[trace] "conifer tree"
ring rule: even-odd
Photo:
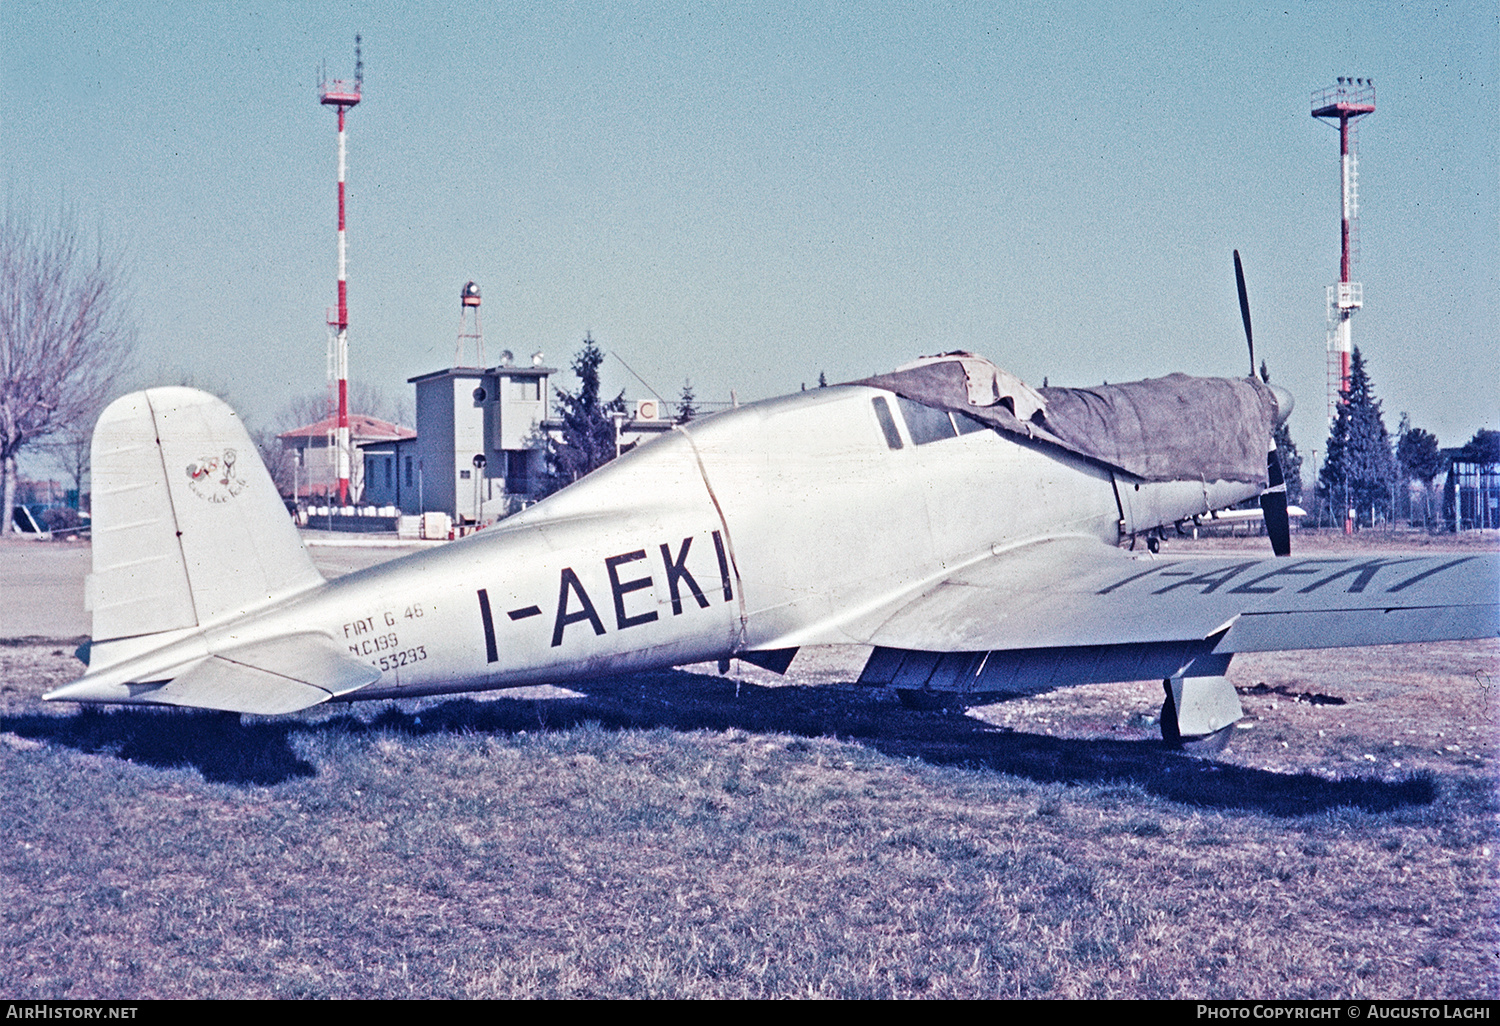
[[[1349,389],[1340,393],[1341,399],[1327,445],[1327,458],[1319,475],[1318,494],[1340,512],[1354,508],[1358,519],[1370,514],[1389,517],[1391,513],[1391,490],[1396,476],[1389,435],[1360,351],[1356,346],[1352,354]]]
[[[1494,509],[1489,503],[1495,473],[1500,464],[1500,432],[1490,429],[1480,429],[1464,446],[1451,454],[1451,460],[1443,494],[1443,515],[1448,531],[1496,527]],[[1468,478],[1461,490],[1460,476]],[[1478,470],[1477,480],[1473,475]]]
[[[697,415],[697,410],[694,390],[689,380],[685,379],[678,403],[678,412],[675,423],[685,424],[693,420]]]
[[[1500,463],[1500,432],[1490,429],[1479,429],[1461,450],[1461,458],[1492,468]]]
[[[624,411],[623,393],[608,402],[600,402],[599,369],[605,355],[587,333],[583,346],[575,356],[571,368],[580,385],[574,392],[557,388],[557,400],[562,422],[561,436],[549,440],[547,459],[555,487],[561,487],[576,480],[614,458],[616,454],[614,428],[609,414]]]

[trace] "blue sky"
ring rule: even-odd
[[[290,397],[323,390],[326,310],[334,301],[335,116],[316,102],[317,67],[352,74],[354,33],[364,35],[365,101],[349,115],[349,262],[352,377],[400,394],[406,378],[450,363],[458,325],[457,290],[471,277],[483,286],[487,354],[542,352],[565,367],[586,331],[671,398],[690,377],[701,399],[756,398],[886,370],[924,352],[971,348],[1033,382],[1080,385],[1170,373],[1244,374],[1231,251],[1245,260],[1259,354],[1300,401],[1292,432],[1303,450],[1324,448],[1324,286],[1338,277],[1337,132],[1309,117],[1309,93],[1344,74],[1374,77],[1380,109],[1360,124],[1360,279],[1367,302],[1353,326],[1393,431],[1401,411],[1451,446],[1500,421],[1498,14],[1494,4],[1287,3],[1241,6],[1156,3],[842,5],[267,3],[255,6],[99,2],[79,7],[8,0],[0,8],[0,165],[8,198],[45,218],[62,209],[128,255],[143,344],[131,386],[186,377],[226,392],[252,423],[271,423]],[[607,361],[605,388],[643,393],[616,360]]]

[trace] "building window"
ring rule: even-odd
[[[531,489],[529,478],[529,451],[506,451],[505,477],[506,481],[505,486],[507,491],[513,494],[528,494]]]
[[[388,490],[393,486],[393,457],[385,457],[385,485]]]
[[[405,460],[405,485],[409,487],[413,485],[413,457],[407,456]]]

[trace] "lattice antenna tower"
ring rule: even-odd
[[[1352,267],[1358,251],[1358,175],[1355,128],[1357,120],[1376,111],[1376,96],[1373,78],[1339,77],[1335,86],[1314,91],[1311,96],[1311,116],[1338,127],[1340,142],[1341,208],[1341,260],[1339,282],[1327,287],[1327,413],[1330,425],[1334,421],[1342,393],[1348,392],[1352,349],[1351,321],[1354,313],[1362,307],[1362,284],[1352,281]]]
[[[320,104],[334,108],[337,113],[337,311],[327,320],[334,337],[334,367],[337,383],[336,456],[335,456],[340,506],[349,502],[352,457],[348,405],[348,344],[347,265],[345,197],[346,145],[346,113],[361,102],[363,68],[360,36],[356,35],[355,79],[329,81],[324,74],[319,86]]]

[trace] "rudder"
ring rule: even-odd
[[[93,437],[93,566],[86,603],[93,613],[94,653],[111,652],[110,663],[140,648],[126,639],[197,627],[240,614],[322,583],[242,422],[225,403],[201,391],[173,386],[136,392],[115,401],[101,415]],[[91,670],[101,664],[91,655]]]

